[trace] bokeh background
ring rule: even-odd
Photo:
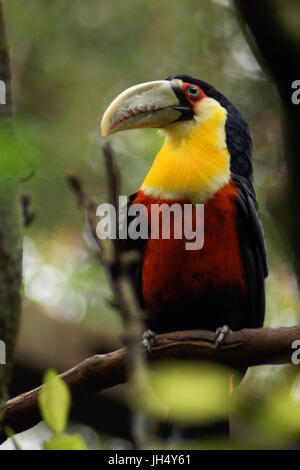
[[[39,384],[43,373],[50,366],[61,372],[94,353],[110,351],[121,344],[122,325],[118,312],[110,306],[111,295],[105,273],[86,234],[84,222],[66,180],[66,171],[73,170],[79,173],[90,195],[99,204],[107,201],[107,184],[99,132],[100,119],[109,102],[124,89],[136,83],[166,78],[170,75],[184,73],[210,82],[238,107],[248,122],[254,139],[254,172],[256,189],[267,242],[270,274],[266,284],[267,298],[266,326],[293,326],[299,322],[299,298],[297,282],[290,259],[290,251],[272,214],[272,202],[276,195],[276,184],[284,178],[286,169],[282,154],[279,100],[275,90],[255,60],[242,35],[233,10],[227,0],[171,0],[120,0],[116,3],[109,0],[50,0],[4,0],[6,23],[10,47],[16,134],[22,159],[21,173],[22,191],[32,194],[32,208],[36,214],[35,220],[26,231],[24,242],[24,294],[23,311],[12,392],[17,394]],[[91,448],[129,447],[129,417],[125,387],[117,387],[83,403],[72,413],[71,425],[81,432]],[[154,129],[121,133],[111,139],[122,178],[122,194],[131,194],[137,190],[163,140]],[[290,376],[290,367],[253,367],[242,385],[250,395],[257,398],[262,391],[270,390]],[[41,425],[19,437],[23,447],[39,448],[47,430]],[[245,438],[249,443],[255,439],[249,430]]]

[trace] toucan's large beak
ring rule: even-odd
[[[179,119],[181,115],[182,111],[179,98],[175,92],[177,84],[169,80],[162,80],[149,82],[137,85],[130,88],[121,93],[110,105],[104,115],[101,124],[101,135],[105,138],[116,132],[123,130],[139,128],[156,128],[163,127]]]

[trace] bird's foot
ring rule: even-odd
[[[148,353],[152,353],[152,347],[151,340],[152,340],[156,337],[156,333],[149,329],[148,329],[143,333],[142,338],[142,343],[143,345],[146,349]]]
[[[233,331],[227,326],[229,325],[224,325],[221,327],[217,328],[216,332],[215,345],[216,349],[218,349],[220,345],[222,345],[226,336]]]

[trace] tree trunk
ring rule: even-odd
[[[12,122],[11,79],[10,74],[8,46],[5,32],[2,2],[0,2],[0,94],[0,148],[0,338],[1,342],[0,373],[0,404],[8,395],[8,387],[11,374],[13,354],[19,320],[21,301],[21,270],[22,248],[22,217],[19,190],[19,179],[17,161],[12,161],[17,152],[13,152],[14,144]],[[4,350],[6,350],[6,364],[1,364],[4,360]]]
[[[291,247],[293,261],[300,280],[300,222],[299,211],[300,139],[300,105],[292,97],[295,91],[295,81],[300,82],[300,35],[299,28],[300,6],[298,0],[233,0],[235,5],[243,32],[248,43],[261,66],[266,73],[276,85],[281,101],[282,110],[281,115],[284,140],[284,152],[288,170],[288,174],[283,184],[272,192],[277,192],[276,198],[270,208],[278,222],[279,228],[283,231],[287,241]]]

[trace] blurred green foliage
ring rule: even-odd
[[[207,423],[213,421],[227,418],[229,410],[229,372],[219,366],[208,364],[201,362],[171,361],[167,362],[161,361],[150,368],[147,384],[142,384],[141,393],[137,396],[136,404],[157,418],[176,421],[191,424]]]
[[[64,177],[68,169],[77,170],[94,200],[100,203],[106,201],[106,180],[99,133],[100,119],[106,107],[119,92],[136,83],[165,78],[174,74],[185,73],[210,82],[236,105],[249,123],[255,143],[254,162],[255,182],[268,245],[270,275],[267,281],[267,305],[266,326],[296,325],[299,317],[299,298],[297,282],[290,260],[290,249],[281,238],[278,227],[270,214],[268,202],[285,176],[286,166],[281,154],[280,107],[275,91],[253,58],[241,34],[233,11],[226,0],[192,0],[188,3],[178,0],[121,0],[114,2],[107,0],[50,0],[25,0],[4,0],[11,53],[16,143],[0,140],[0,151],[7,158],[0,163],[19,173],[23,189],[32,194],[36,220],[26,233],[24,249],[24,280],[27,305],[39,306],[41,312],[64,321],[83,322],[106,334],[121,335],[120,315],[108,304],[111,295],[105,275],[84,235],[84,223]],[[122,177],[122,193],[127,194],[137,191],[162,141],[162,137],[154,130],[147,129],[117,134],[112,141]],[[251,397],[271,390],[273,385],[286,379],[286,367],[262,367],[251,371],[242,385]],[[272,426],[286,426],[278,418],[284,414],[290,423],[285,427],[293,430],[293,423],[288,417],[298,413],[298,408],[274,412],[277,403],[283,403],[283,393],[291,393],[287,390],[276,392],[263,415]],[[181,378],[169,376],[171,383],[178,381],[178,390],[188,394],[187,381],[191,390],[198,389],[199,375],[187,368]],[[164,396],[168,394],[169,381],[164,382],[162,371],[153,372],[154,387]],[[237,407],[239,417],[243,416],[241,407]],[[185,413],[178,404],[178,411]]]
[[[64,433],[67,425],[67,422],[71,405],[71,397],[70,392],[67,386],[54,370],[48,370],[44,379],[44,385],[40,393],[38,398],[41,414],[46,424],[51,430],[53,434],[51,438],[44,444],[46,450],[86,450],[86,447],[80,435],[74,435],[70,436]]]

